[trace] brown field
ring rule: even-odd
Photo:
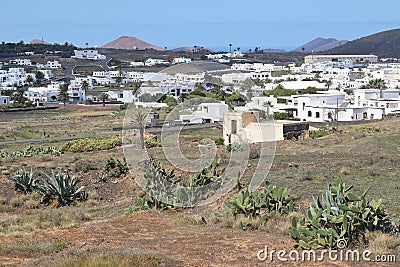
[[[341,126],[343,132],[318,139],[278,142],[274,162],[266,180],[272,184],[289,188],[298,201],[295,213],[285,217],[277,217],[265,223],[248,222],[254,226],[253,230],[243,231],[235,220],[215,218],[214,213],[222,210],[225,197],[212,204],[192,209],[159,211],[155,210],[134,212],[128,216],[125,211],[132,205],[134,198],[144,194],[133,178],[131,173],[104,181],[99,178],[107,159],[114,157],[123,160],[122,147],[93,152],[66,152],[61,156],[39,155],[30,157],[0,158],[0,266],[118,266],[354,266],[365,266],[365,263],[327,262],[316,263],[312,262],[258,262],[257,252],[267,246],[276,250],[293,248],[294,241],[290,238],[287,229],[291,217],[299,215],[310,205],[312,195],[318,196],[329,183],[334,183],[338,177],[354,187],[354,191],[360,193],[371,186],[368,196],[372,198],[382,198],[392,219],[400,220],[400,155],[400,119],[393,118],[368,124],[353,126]],[[121,126],[125,114],[111,106],[94,108],[68,107],[53,111],[12,114],[0,114],[0,150],[9,152],[23,150],[26,145],[60,147],[70,138],[93,137],[106,138],[121,136],[121,132],[112,129]],[[78,177],[89,194],[88,201],[73,206],[57,208],[40,204],[40,196],[34,193],[25,195],[15,192],[9,178],[21,167],[32,168],[37,175],[59,169],[69,169],[72,175]],[[188,158],[196,158],[200,154],[197,145],[205,137],[214,139],[222,135],[221,127],[181,133],[180,140],[183,152]],[[374,253],[396,254],[399,262],[400,239],[379,234],[371,236],[370,247]],[[259,159],[250,159],[243,181],[248,181]],[[165,160],[160,148],[150,148],[150,154],[161,161]],[[218,155],[229,159],[229,153],[219,146]],[[186,178],[188,174],[177,171],[177,175]],[[36,143],[18,143],[28,139]],[[398,266],[398,264],[379,265],[375,266]]]

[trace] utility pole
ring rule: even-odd
[[[336,103],[337,101],[336,109],[335,114],[336,112],[336,129],[337,133],[339,129],[338,127],[339,125],[338,121],[339,115],[338,117],[339,105],[339,101],[337,96],[337,100]]]

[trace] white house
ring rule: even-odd
[[[29,59],[22,59],[18,58],[16,59],[10,60],[10,64],[14,64],[24,66],[31,66],[32,64],[31,60]]]
[[[400,91],[396,89],[386,89],[382,90],[376,89],[358,89],[354,91],[354,106],[364,107],[385,108],[385,114],[396,113],[400,113]]]
[[[345,94],[309,94],[305,95],[301,95],[297,96],[298,105],[297,106],[298,112],[297,116],[301,121],[320,122],[329,122],[337,120],[340,121],[349,121],[366,120],[381,119],[385,114],[385,109],[382,107],[364,107],[355,105],[351,105],[349,101],[345,101]]]
[[[167,61],[162,59],[154,59],[150,58],[145,61],[145,66],[149,66],[162,65],[166,65],[171,64]]]
[[[178,58],[174,58],[173,60],[173,64],[184,63],[190,63],[192,60],[190,58],[180,57]]]
[[[273,121],[259,122],[259,113],[256,111],[241,111],[239,112],[227,112],[224,114],[223,127],[223,132],[224,144],[227,145],[235,143],[250,143],[273,142],[286,139],[299,138],[300,136],[304,136],[309,127],[308,123],[292,121]]]
[[[74,56],[72,56],[73,58],[84,59],[88,59],[97,60],[106,59],[106,56],[98,53],[98,50],[74,50]]]
[[[121,102],[126,103],[133,103],[134,101],[134,96],[132,91],[130,90],[125,90],[121,91],[110,91],[106,92],[110,99],[114,99]]]
[[[10,97],[8,96],[1,96],[0,94],[0,106],[5,105],[9,105],[10,101]]]

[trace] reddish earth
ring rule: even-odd
[[[70,243],[68,250],[76,249],[83,250],[99,247],[118,248],[128,248],[162,256],[173,260],[175,264],[187,266],[310,266],[310,263],[306,264],[299,262],[291,262],[287,264],[277,261],[260,262],[257,258],[257,252],[267,246],[276,250],[292,247],[292,242],[289,238],[285,240],[280,237],[264,233],[222,228],[205,225],[189,225],[177,222],[168,218],[169,214],[150,211],[148,212],[139,212],[129,216],[123,216],[104,222],[89,222],[75,229],[58,229],[40,232],[30,237],[36,239],[60,238]],[[32,259],[11,254],[9,255],[0,255],[0,262],[5,263],[18,264],[29,263]],[[313,266],[346,266],[342,262],[313,263]],[[13,239],[0,239],[0,243],[9,242]]]
[[[164,49],[160,47],[143,41],[135,37],[129,36],[122,36],[117,39],[101,47],[104,48],[119,49],[134,50],[138,50],[153,49],[159,51],[164,51]]]

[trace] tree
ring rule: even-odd
[[[133,86],[132,91],[137,101],[138,97],[138,96],[141,92],[141,84],[142,86],[141,82],[135,82],[131,85]]]
[[[185,93],[181,93],[178,98],[181,103],[183,103],[188,97],[189,96]]]
[[[107,101],[109,97],[108,94],[107,94],[103,92],[103,93],[100,94],[98,98],[101,102],[102,100],[103,106],[105,106],[106,99]]]
[[[120,71],[119,69],[118,74],[115,78],[116,82],[118,86],[119,88],[123,79],[123,74],[121,70]]]
[[[177,102],[175,98],[171,96],[167,96],[164,101],[164,103],[165,103],[169,106],[167,107],[172,107],[177,105]]]
[[[332,82],[333,83],[331,79],[325,81],[325,85],[329,91],[331,84],[332,86]]]
[[[139,132],[141,149],[145,149],[145,142],[144,133],[147,121],[148,113],[148,111],[144,109],[136,109],[131,118],[131,123],[133,123],[136,128],[139,129]]]
[[[66,100],[67,102],[69,98],[68,89],[69,84],[67,83],[60,86],[60,91],[58,96],[59,100],[61,100],[63,103],[65,107],[66,104]]]
[[[24,95],[23,96],[24,92],[23,90],[17,90],[11,97],[11,99],[14,103],[15,105],[15,103],[23,105],[28,100]]]
[[[29,85],[33,83],[33,79],[31,75],[27,75],[26,81]]]
[[[85,99],[83,100],[86,100],[87,91],[89,87],[89,83],[85,80],[83,82],[82,80],[81,87],[84,91],[85,93]]]
[[[302,53],[304,53],[305,49],[305,47],[302,47]]]
[[[230,49],[230,53],[232,53],[232,44],[230,43],[229,45]]]
[[[386,88],[386,84],[384,80],[382,79],[373,79],[368,82],[368,86],[371,88],[378,89],[382,89]]]
[[[35,84],[38,86],[40,86],[42,82],[43,78],[44,80],[44,75],[41,71],[37,71],[35,75],[35,80],[36,78]]]
[[[271,101],[267,101],[263,103],[263,106],[267,108],[267,112],[266,113],[268,119],[270,116],[270,108],[273,107],[273,106]]]

